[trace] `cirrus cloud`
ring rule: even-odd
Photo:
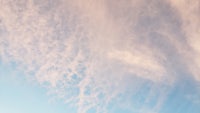
[[[199,72],[200,64],[198,59],[199,57],[199,31],[200,27],[199,20],[199,4],[198,0],[191,4],[187,4],[187,0],[179,1],[164,1],[132,0],[115,2],[111,0],[88,0],[84,1],[80,0],[76,0],[72,1],[68,0],[21,0],[17,1],[13,0],[0,0],[0,57],[4,60],[17,62],[28,75],[32,76],[39,84],[44,85],[65,101],[77,106],[79,113],[85,113],[92,108],[95,108],[98,113],[107,112],[107,107],[113,102],[117,101],[120,107],[120,100],[125,100],[124,104],[128,109],[133,110],[133,106],[141,100],[135,99],[133,103],[128,100],[143,91],[147,87],[149,88],[147,95],[142,106],[138,107],[138,112],[157,112],[161,107],[170,89],[177,80],[185,77],[180,74],[190,74],[196,81],[200,81]],[[151,111],[145,103],[150,103],[155,102]],[[186,6],[190,9],[185,11]]]

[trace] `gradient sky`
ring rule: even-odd
[[[72,0],[0,0],[0,113],[200,113],[200,0]]]

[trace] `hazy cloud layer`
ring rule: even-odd
[[[12,61],[17,62],[26,73],[32,77],[42,85],[46,87],[69,103],[78,107],[79,113],[83,113],[93,108],[100,113],[107,112],[107,107],[114,103],[118,103],[112,107],[119,106],[142,113],[151,113],[159,111],[162,105],[175,84],[183,80],[188,81],[184,78],[189,78],[198,83],[200,80],[200,38],[200,4],[199,0],[194,0],[191,2],[188,0],[118,0],[118,2],[111,0],[29,0],[0,0],[0,58],[4,61]],[[142,100],[134,97],[141,94]],[[198,98],[196,97],[186,96],[189,98]]]

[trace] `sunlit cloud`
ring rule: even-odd
[[[189,56],[188,63],[188,67],[191,72],[195,78],[196,80],[200,81],[200,75],[199,71],[200,65],[199,57],[200,53],[200,38],[199,40],[200,34],[200,1],[195,1],[191,2],[187,0],[177,0],[169,2],[176,8],[178,12],[181,17],[182,24],[182,30],[183,30],[185,35],[187,38],[188,45],[189,45],[191,49],[189,53],[188,51],[188,58]]]
[[[13,61],[17,63],[23,71],[41,85],[46,87],[64,101],[78,107],[78,113],[85,113],[93,107],[99,113],[107,112],[107,108],[111,103],[116,102],[116,106],[120,106],[141,113],[155,113],[159,111],[167,96],[174,84],[180,79],[184,79],[183,74],[189,76],[198,82],[200,81],[200,38],[200,4],[198,0],[194,0],[190,2],[186,0],[168,0],[164,1],[158,0],[120,0],[116,2],[112,0],[53,0],[0,0],[0,58],[4,61]],[[148,88],[147,97],[140,103],[138,99],[134,99],[133,97],[140,94],[145,88]],[[156,103],[149,108],[148,103]],[[143,104],[137,108],[137,103]],[[122,105],[121,100],[125,100]]]

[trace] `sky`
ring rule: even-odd
[[[200,113],[200,0],[98,0],[0,0],[0,113],[95,113]]]

